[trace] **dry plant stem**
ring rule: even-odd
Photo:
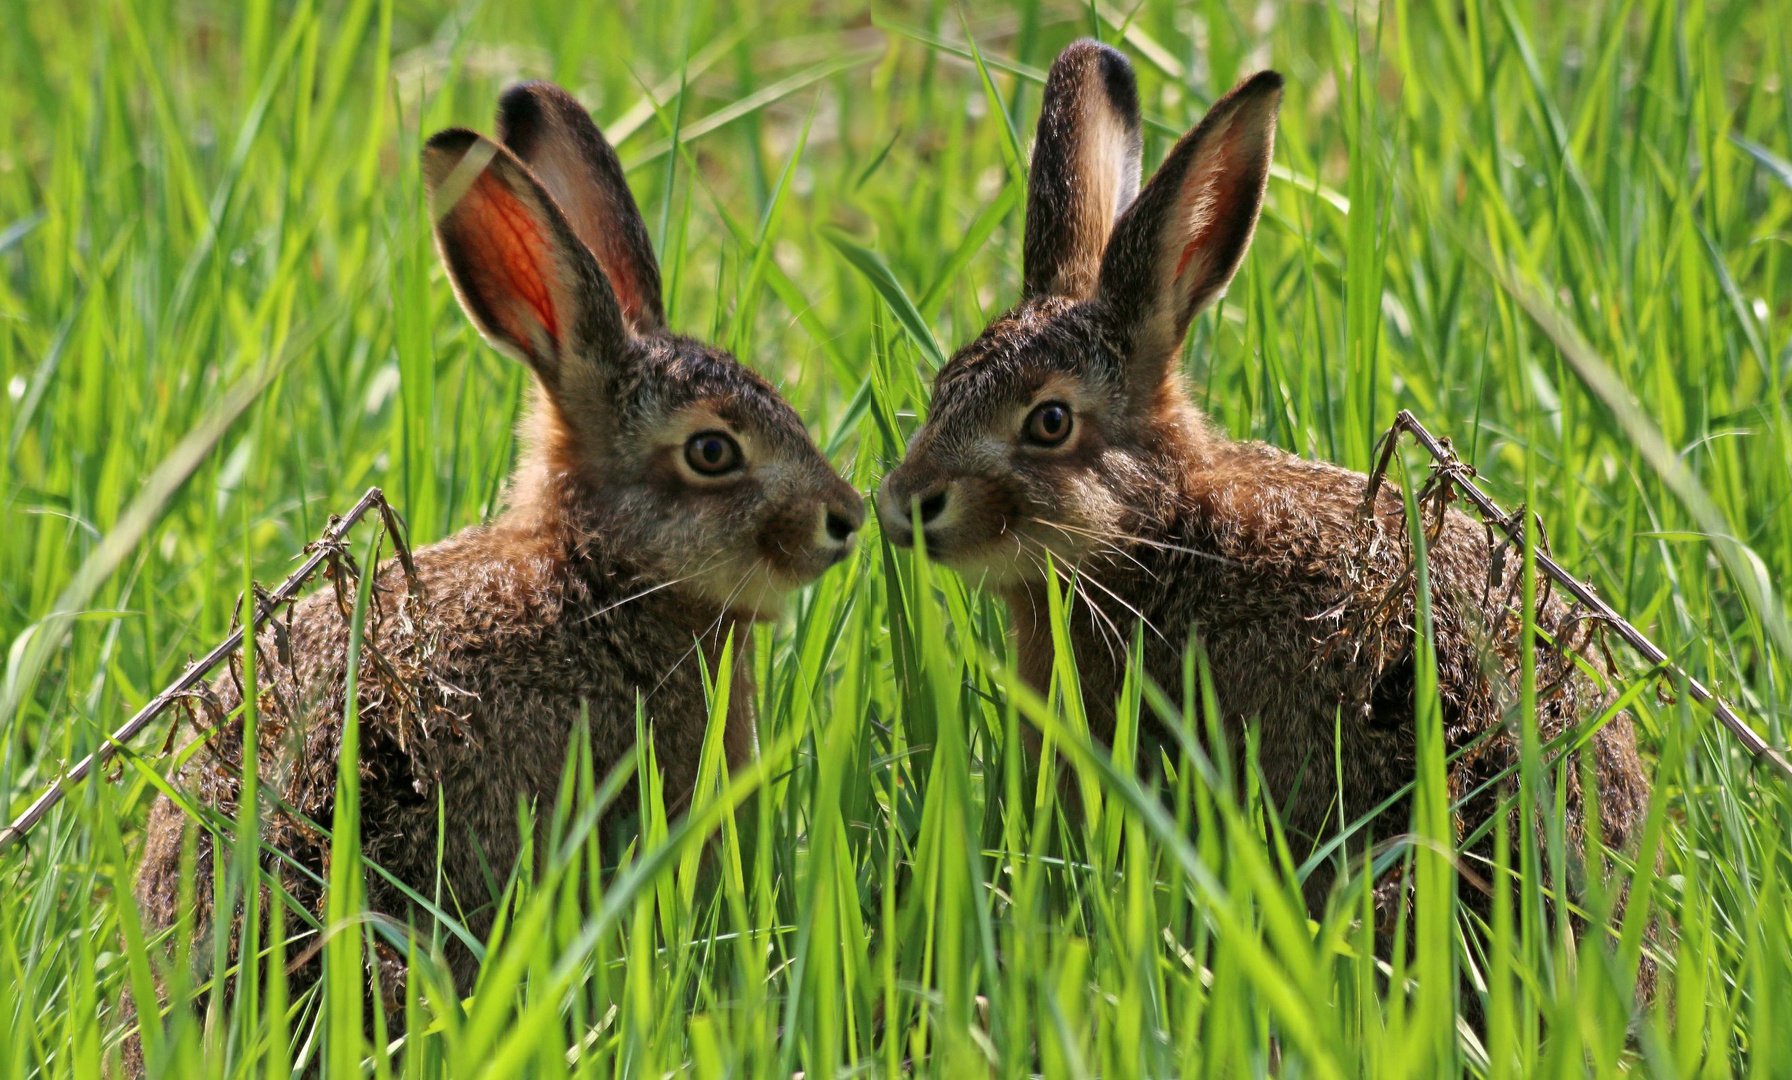
[[[1539,568],[1614,631],[1648,662],[1671,673],[1686,686],[1694,699],[1707,705],[1751,754],[1770,763],[1792,781],[1792,763],[1744,722],[1725,701],[1670,660],[1664,651],[1601,599],[1592,587],[1572,576],[1543,549],[1532,553]],[[1472,481],[1473,468],[1458,458],[1446,440],[1438,440],[1407,410],[1402,409],[1382,439],[1380,456],[1371,478],[1365,506],[1371,507],[1390,463],[1400,432],[1407,432],[1438,462],[1434,468],[1444,487],[1454,486],[1522,552],[1525,543],[1522,519],[1505,511]]]
[[[0,852],[18,842],[61,800],[71,786],[85,779],[94,769],[107,763],[122,745],[128,742],[172,705],[194,691],[219,663],[236,651],[244,639],[244,627],[238,626],[230,636],[199,660],[189,664],[181,676],[136,713],[100,747],[69,770],[0,833]],[[272,592],[255,596],[251,625],[257,633],[281,605],[290,603],[318,568],[338,550],[346,533],[374,506],[380,509],[384,526],[391,535],[413,589],[416,578],[397,517],[385,500],[380,488],[372,486],[346,514],[332,521],[318,541],[308,546],[309,557]]]

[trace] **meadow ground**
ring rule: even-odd
[[[430,248],[417,165],[421,137],[452,122],[487,129],[498,89],[519,76],[554,78],[575,91],[617,144],[662,256],[673,327],[723,342],[778,383],[855,485],[872,488],[926,408],[927,366],[1017,296],[1025,152],[1045,65],[1075,35],[1123,46],[1140,71],[1149,167],[1238,75],[1273,65],[1289,77],[1273,181],[1253,252],[1222,305],[1198,319],[1185,358],[1197,399],[1227,431],[1360,469],[1400,407],[1447,435],[1504,504],[1537,510],[1556,555],[1785,746],[1792,635],[1778,587],[1792,572],[1792,3],[1651,0],[1274,3],[766,4],[729,0],[610,3],[9,3],[0,57],[0,637],[9,643],[0,695],[0,793],[11,815],[228,630],[244,583],[283,578],[295,554],[370,484],[382,485],[421,544],[482,518],[498,506],[527,375],[481,343],[455,305]],[[1477,927],[1430,844],[1403,848],[1419,879],[1413,950],[1382,966],[1361,928],[1360,887],[1309,923],[1297,882],[1312,852],[1284,848],[1251,780],[1181,755],[1160,800],[1120,761],[1071,754],[1086,813],[1062,816],[1051,784],[1022,789],[1018,731],[1033,724],[1075,744],[1075,695],[1038,705],[1010,695],[1000,605],[886,547],[874,531],[756,642],[761,759],[672,821],[646,796],[641,841],[612,874],[587,875],[596,844],[564,844],[507,894],[509,916],[463,1009],[414,1001],[401,1055],[363,1045],[358,957],[379,932],[339,897],[322,990],[288,1001],[279,965],[316,936],[297,916],[268,927],[236,1006],[175,1013],[149,1049],[156,1073],[182,1077],[282,1076],[317,1061],[330,1076],[1277,1075],[1792,1075],[1792,794],[1689,700],[1619,653],[1656,796],[1636,867],[1586,891],[1595,920],[1627,881],[1631,914],[1609,932],[1570,936],[1541,903],[1573,870],[1556,844],[1525,858],[1516,902]],[[0,1077],[91,1077],[119,1054],[119,993],[161,961],[126,899],[148,806],[170,764],[163,723],[0,859]],[[1634,1008],[1627,982],[1646,948],[1662,970],[1654,1002]],[[1456,1023],[1458,992],[1482,999],[1485,1032]],[[1547,798],[1547,762],[1519,784],[1526,806]],[[603,778],[579,774],[568,830]],[[344,881],[356,872],[352,833],[339,837]]]

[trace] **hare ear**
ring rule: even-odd
[[[582,106],[567,91],[547,82],[524,82],[511,87],[500,97],[496,121],[497,139],[527,164],[561,209],[574,232],[594,256],[612,285],[624,318],[637,333],[652,333],[665,329],[658,265],[642,218],[616,154]]]
[[[433,136],[423,148],[423,172],[438,250],[464,310],[493,345],[531,366],[551,393],[558,393],[599,358],[619,356],[627,337],[613,292],[588,249],[580,242],[551,198],[522,163],[502,147],[468,130],[450,129]]]
[[[1130,62],[1118,51],[1088,39],[1069,45],[1053,63],[1047,78],[1030,170],[1025,228],[1023,297],[1053,295],[1081,299],[1094,293],[1101,260],[1117,217],[1138,192],[1140,180],[1141,128],[1136,81]]]
[[[1132,363],[1151,365],[1159,376],[1180,348],[1194,315],[1225,290],[1242,261],[1257,222],[1273,154],[1274,137],[1283,81],[1279,74],[1266,70],[1242,82],[1213,106],[1198,126],[1180,140],[1119,223],[1104,258],[1098,294],[1129,341]]]

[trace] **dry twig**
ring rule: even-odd
[[[0,852],[18,842],[63,798],[67,791],[113,758],[118,750],[175,703],[192,697],[217,665],[233,656],[244,640],[245,628],[239,624],[224,641],[186,669],[180,676],[113,733],[103,745],[72,767],[0,833]],[[392,539],[413,592],[417,589],[415,572],[399,519],[384,498],[380,487],[371,487],[345,515],[333,519],[319,540],[307,546],[308,558],[270,593],[255,590],[251,631],[258,634],[282,605],[289,605],[322,564],[345,551],[344,536],[371,509],[378,506],[384,527]]]
[[[1694,699],[1707,705],[1750,753],[1776,767],[1788,780],[1792,780],[1792,764],[1737,715],[1728,703],[1668,658],[1665,652],[1600,598],[1593,588],[1572,575],[1549,555],[1546,541],[1533,554],[1537,566],[1587,610],[1590,617],[1606,625],[1652,665],[1684,683]],[[1373,507],[1401,432],[1407,433],[1434,458],[1431,485],[1455,489],[1477,508],[1486,523],[1502,531],[1519,554],[1524,550],[1524,513],[1508,514],[1475,484],[1473,467],[1458,458],[1447,441],[1433,436],[1408,410],[1401,410],[1382,440],[1379,461],[1371,478],[1364,507]]]

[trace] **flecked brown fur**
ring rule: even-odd
[[[496,346],[533,367],[540,385],[504,514],[415,552],[420,596],[392,563],[378,571],[369,643],[401,677],[396,685],[363,661],[359,695],[362,846],[365,856],[425,897],[440,893],[443,906],[483,937],[493,921],[492,877],[501,888],[521,852],[518,806],[533,803],[541,821],[552,807],[576,725],[585,721],[600,775],[634,752],[639,701],[652,728],[670,813],[690,799],[708,715],[698,654],[712,666],[730,634],[745,659],[736,665],[723,748],[737,766],[754,752],[749,623],[776,614],[781,596],[843,557],[863,516],[861,498],[826,464],[795,413],[766,382],[721,351],[664,330],[657,267],[613,153],[580,107],[561,90],[536,82],[506,93],[498,122],[517,152],[461,130],[441,133],[424,150],[439,247],[465,308]],[[269,628],[261,637],[264,714],[257,751],[262,782],[287,808],[265,812],[265,840],[327,879],[328,837],[304,820],[328,827],[334,813],[349,634],[341,602],[326,588],[295,606],[287,642]],[[194,824],[166,797],[153,808],[135,892],[151,931],[177,922],[182,835]],[[228,816],[236,812],[243,752],[241,723],[224,721],[173,780],[187,798]],[[687,459],[687,439],[711,430],[728,433],[746,464],[724,476],[699,475]],[[367,874],[369,906],[401,922],[428,922],[383,876]],[[193,891],[202,965],[214,873],[209,842],[200,842]],[[271,858],[267,866],[301,904],[321,915],[323,891],[303,873]],[[447,959],[459,990],[470,990],[475,958],[451,940]],[[213,687],[224,713],[241,701],[234,678]],[[314,958],[293,972],[295,993],[317,977]],[[473,152],[490,157],[472,178],[455,173]],[[537,180],[528,163],[539,158],[547,180]]]
[[[1094,736],[1109,740],[1128,647],[1142,622],[1146,674],[1172,693],[1181,690],[1183,649],[1197,636],[1205,650],[1234,754],[1247,724],[1260,724],[1260,767],[1299,861],[1415,780],[1415,588],[1404,506],[1387,485],[1369,507],[1367,476],[1219,434],[1188,400],[1177,363],[1191,318],[1225,288],[1246,252],[1266,182],[1282,80],[1266,72],[1240,83],[1171,152],[1095,253],[1075,250],[1089,232],[1079,193],[1112,191],[1108,161],[1067,183],[1078,140],[1066,138],[1095,97],[1111,104],[1105,125],[1137,128],[1136,94],[1113,91],[1113,52],[1083,42],[1066,51],[1049,76],[1034,161],[1048,168],[1029,196],[1056,205],[1029,209],[1026,281],[1068,281],[1058,292],[1029,292],[940,370],[927,420],[879,496],[884,531],[904,545],[920,519],[930,554],[1007,598],[1024,677],[1043,689],[1054,664],[1045,593],[1047,554],[1074,588],[1072,641]],[[1459,836],[1487,820],[1516,781],[1492,781],[1517,765],[1520,655],[1516,556],[1498,572],[1487,528],[1452,509],[1430,523],[1429,568],[1444,736],[1449,752],[1465,751],[1447,770],[1451,796],[1470,797],[1458,816]],[[1537,645],[1540,734],[1545,741],[1599,715],[1612,701],[1598,657],[1583,656],[1586,629],[1553,597],[1540,605],[1536,622],[1564,642]],[[1622,850],[1640,826],[1650,788],[1622,712],[1590,736],[1603,842]],[[1048,406],[1069,409],[1076,424],[1060,443],[1032,437],[1029,418]],[[1578,851],[1586,831],[1579,771],[1568,770],[1566,837]],[[1402,797],[1371,825],[1377,841],[1407,831],[1411,808]],[[1465,896],[1479,905],[1472,877],[1486,881],[1492,843],[1479,843],[1465,861]],[[1329,866],[1307,880],[1308,903],[1320,911],[1333,881]],[[1052,266],[1085,264],[1098,257],[1100,277],[1055,275]],[[1398,892],[1382,889],[1383,917],[1392,920]]]

